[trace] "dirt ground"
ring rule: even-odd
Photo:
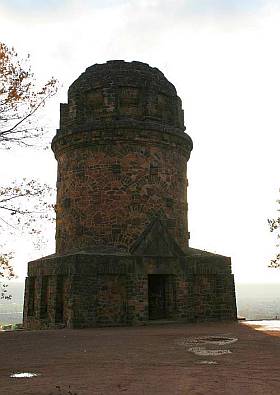
[[[0,395],[30,394],[43,395],[126,394],[192,394],[196,395],[229,394],[245,394],[280,395],[280,332],[269,332],[259,331],[242,323],[205,323],[201,324],[173,324],[138,327],[86,329],[80,330],[57,330],[0,332]],[[38,377],[28,378],[13,378],[9,375],[19,372],[38,373]]]

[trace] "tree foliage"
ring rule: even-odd
[[[53,77],[40,87],[37,82],[31,68],[29,55],[25,58],[20,58],[16,50],[0,42],[0,149],[12,149],[18,147],[42,146],[41,142],[44,130],[40,121],[40,111],[45,105],[48,99],[56,93],[58,85],[57,80]],[[38,245],[42,231],[41,225],[44,220],[53,220],[53,211],[51,202],[52,188],[35,180],[24,179],[20,181],[12,181],[7,185],[0,186],[0,274],[0,280],[13,278],[14,276],[11,260],[14,255],[10,252],[4,252],[4,240],[7,235],[20,232],[32,234],[34,242]],[[0,283],[0,297],[8,298],[6,286]]]
[[[12,265],[10,263],[13,257],[11,253],[7,253],[9,254],[4,254],[0,255],[0,279],[5,279],[9,280],[15,277],[15,276]],[[7,284],[1,284],[0,293],[0,299],[10,299],[11,297],[12,296],[7,293]]]
[[[16,145],[31,146],[42,135],[44,131],[37,119],[35,119],[39,109],[43,107],[48,99],[56,93],[57,89],[57,80],[53,77],[42,86],[38,88],[36,81],[29,62],[29,56],[25,59],[20,59],[14,48],[8,48],[5,44],[0,42],[0,147],[10,149]]]
[[[38,224],[41,221],[53,219],[53,206],[50,201],[52,194],[52,188],[46,184],[42,184],[34,180],[28,180],[24,178],[22,181],[12,181],[8,186],[0,186],[0,229],[2,229],[9,233],[14,233],[14,230],[26,232],[32,235],[39,235],[42,231],[38,228]]]
[[[268,222],[270,229],[271,232],[275,232],[276,233],[277,241],[276,247],[279,248],[280,230],[280,217],[275,217],[277,218],[269,219],[268,218]],[[270,262],[270,267],[276,268],[280,267],[280,252],[276,254],[276,255]],[[279,204],[280,206],[280,200],[277,200],[277,204]],[[276,210],[279,211],[280,211],[280,209]]]

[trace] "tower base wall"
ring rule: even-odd
[[[29,329],[60,328],[58,327],[77,328],[104,326],[144,325],[153,320],[168,320],[184,322],[227,320],[237,320],[234,280],[231,270],[230,258],[197,250],[189,249],[189,255],[181,257],[99,255],[88,253],[81,253],[64,256],[49,256],[29,263],[25,289],[24,328]]]

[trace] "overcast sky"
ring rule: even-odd
[[[46,80],[52,75],[58,78],[62,86],[59,94],[48,107],[48,114],[53,133],[58,126],[60,101],[65,101],[68,86],[91,64],[104,62],[111,59],[138,60],[159,68],[176,87],[178,94],[182,99],[187,130],[194,142],[194,148],[189,162],[189,218],[191,237],[191,246],[231,256],[236,282],[280,282],[280,270],[267,269],[267,264],[276,252],[275,241],[267,226],[267,218],[276,214],[278,193],[280,185],[279,173],[280,121],[280,53],[279,48],[280,26],[280,2],[259,0],[202,1],[196,0],[95,0],[75,1],[1,0],[0,5],[0,40],[15,48],[23,55],[30,54],[33,69],[39,80]],[[34,176],[54,184],[56,176],[56,163],[51,152],[2,152],[0,158],[0,175],[4,180],[24,176]],[[39,255],[26,240],[16,240],[17,268],[20,277],[26,276],[26,261],[35,258]],[[48,249],[44,254],[54,252],[54,235],[52,231]]]

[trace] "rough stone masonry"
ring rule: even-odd
[[[193,146],[191,138],[185,132],[182,104],[175,88],[158,69],[141,62],[127,62],[116,60],[90,66],[70,87],[68,93],[68,103],[60,105],[60,127],[52,142],[52,148],[58,163],[56,217],[56,253],[29,263],[25,290],[24,327],[28,329],[51,328],[64,326],[70,328],[145,324],[150,320],[167,320],[188,322],[209,320],[236,320],[235,290],[230,258],[189,247],[187,188],[187,163]]]

